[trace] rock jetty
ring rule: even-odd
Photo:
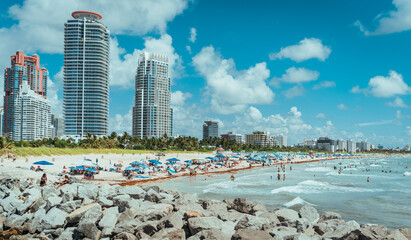
[[[242,198],[221,201],[213,200],[201,200],[193,195],[170,190],[165,190],[155,186],[142,188],[138,186],[99,185],[79,182],[67,184],[56,190],[51,184],[42,187],[28,179],[17,179],[8,177],[0,179],[0,239],[156,239],[186,239],[190,240],[211,239],[253,239],[279,239],[294,240],[317,239],[390,239],[401,240],[411,239],[411,232],[409,228],[388,231],[385,226],[373,225],[361,225],[354,221],[344,221],[338,213],[324,212],[320,215],[314,207],[304,205],[298,212],[291,209],[277,209],[268,211],[265,206],[259,203],[251,203]]]

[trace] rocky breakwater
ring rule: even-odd
[[[360,225],[354,221],[344,221],[339,214],[331,212],[325,212],[320,215],[312,206],[303,206],[298,212],[290,209],[279,209],[268,211],[261,203],[249,203],[244,199],[238,198],[233,201],[200,200],[192,195],[174,191],[160,189],[156,186],[143,188],[136,186],[113,186],[107,185],[99,186],[89,183],[75,183],[67,184],[56,190],[54,186],[40,187],[26,179],[2,178],[0,182],[0,239],[26,239],[30,238],[45,239],[188,239],[192,240],[203,239],[300,239],[411,239],[411,233],[408,228],[390,231],[385,226],[369,225]]]

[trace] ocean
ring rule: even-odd
[[[340,213],[345,221],[354,220],[361,224],[367,223],[384,225],[391,229],[411,226],[411,156],[407,157],[386,158],[352,159],[326,161],[289,165],[285,167],[286,180],[283,180],[283,171],[281,170],[281,180],[277,181],[278,166],[263,167],[234,173],[235,181],[230,180],[231,173],[218,175],[177,178],[173,180],[154,184],[167,189],[172,189],[197,195],[201,199],[213,199],[222,200],[227,198],[231,200],[240,196],[250,201],[257,201],[265,204],[268,209],[287,207],[297,210],[306,203],[315,207],[320,213],[324,211],[332,211]],[[341,166],[341,174],[337,173]],[[369,176],[371,182],[366,182]]]

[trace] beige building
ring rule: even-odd
[[[256,131],[251,134],[245,134],[245,143],[247,144],[265,147],[272,144],[271,143],[270,135],[267,131],[266,133],[260,131]]]

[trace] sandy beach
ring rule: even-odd
[[[7,174],[11,176],[17,176],[35,179],[40,179],[43,173],[47,173],[49,182],[54,182],[59,181],[69,168],[74,166],[73,163],[80,160],[89,159],[95,164],[98,158],[98,166],[104,169],[94,176],[93,180],[84,179],[83,175],[73,175],[81,181],[92,181],[98,184],[103,183],[126,185],[141,184],[156,181],[162,181],[177,177],[190,176],[189,170],[178,172],[174,175],[169,175],[165,168],[160,171],[150,174],[146,173],[140,175],[146,178],[136,178],[128,179],[119,172],[104,171],[116,167],[113,165],[121,163],[122,167],[119,169],[123,170],[133,162],[140,160],[147,163],[148,159],[156,159],[163,163],[168,159],[173,158],[178,158],[183,164],[185,160],[204,159],[207,157],[214,157],[215,155],[211,153],[171,153],[158,157],[155,152],[147,154],[96,154],[61,156],[41,156],[19,157],[14,161],[3,156],[0,165],[0,172],[2,175]],[[237,160],[238,164],[234,164],[229,167],[218,165],[214,163],[209,164],[207,171],[196,169],[196,175],[213,174],[218,174],[250,169],[263,166],[262,164],[254,163],[250,166],[250,162],[246,160]],[[366,157],[370,155],[346,156],[342,156],[324,155],[311,157],[307,155],[293,155],[292,159],[284,159],[281,161],[277,161],[271,164],[291,163],[295,164],[313,161],[320,161],[347,158]],[[38,167],[32,164],[38,161],[49,161],[55,165],[40,166],[45,170],[42,172],[37,172],[29,169],[33,166]]]

